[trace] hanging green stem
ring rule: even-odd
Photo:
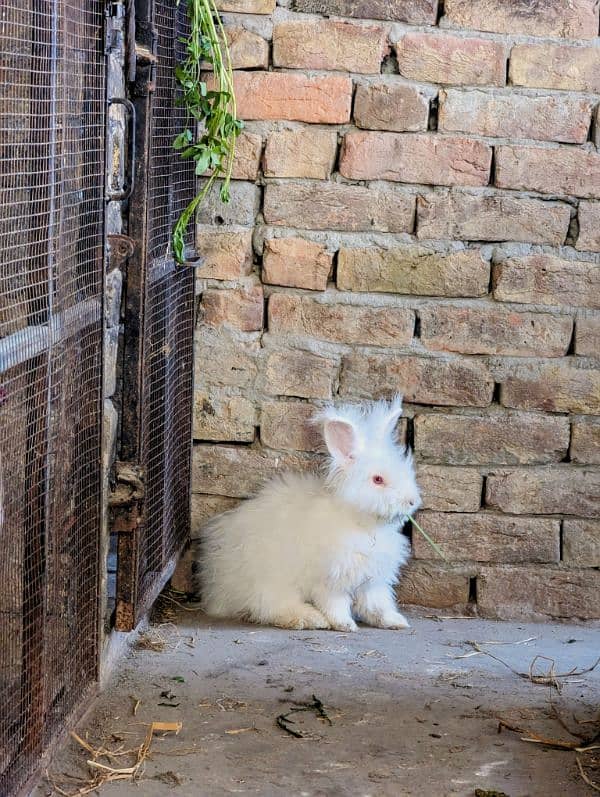
[[[438,555],[445,561],[448,561],[446,557],[441,549],[433,540],[421,527],[418,523],[412,516],[408,516],[408,518]]]
[[[191,34],[182,40],[186,47],[186,57],[176,68],[175,75],[183,94],[178,103],[186,107],[187,115],[185,129],[174,139],[173,146],[184,159],[193,159],[196,163],[195,172],[198,177],[210,170],[210,176],[202,188],[181,214],[173,229],[173,252],[177,262],[184,262],[184,235],[197,209],[206,197],[217,178],[223,178],[220,194],[222,202],[228,202],[230,198],[229,188],[233,165],[236,138],[244,124],[237,117],[230,53],[225,34],[214,0],[186,0]],[[210,87],[202,78],[202,70],[208,62],[212,65],[212,79]]]

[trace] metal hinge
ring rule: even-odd
[[[135,241],[127,235],[121,234],[111,234],[107,236],[108,240],[108,270],[110,271],[116,268],[121,268],[125,262],[135,252]]]
[[[154,91],[156,80],[156,71],[158,60],[158,32],[151,23],[137,21],[135,25],[134,38],[130,38],[130,41],[135,41],[129,64],[128,73],[129,82],[134,84],[133,92],[134,96],[143,96]],[[128,35],[131,36],[131,30]]]

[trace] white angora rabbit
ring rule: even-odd
[[[397,609],[394,592],[399,570],[409,556],[409,543],[400,532],[404,518],[419,508],[420,498],[411,454],[396,444],[395,428],[402,409],[399,396],[391,404],[381,400],[364,409],[356,407],[329,408],[317,415],[330,456],[326,477],[302,474],[282,474],[266,485],[256,497],[211,520],[205,528],[199,571],[201,598],[208,615],[242,619],[294,629],[316,629],[357,630],[355,619],[373,626],[394,629],[409,627],[405,618]]]

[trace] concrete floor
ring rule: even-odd
[[[111,782],[100,789],[108,797],[162,797],[172,790],[175,797],[216,797],[233,794],[311,797],[380,797],[474,795],[476,789],[493,790],[514,797],[546,797],[594,794],[578,775],[575,754],[521,741],[519,734],[506,730],[498,734],[498,718],[553,738],[572,739],[551,715],[551,700],[574,729],[593,729],[573,721],[597,718],[600,705],[600,668],[565,683],[560,691],[522,679],[488,656],[459,657],[474,650],[465,640],[472,640],[525,673],[536,654],[554,659],[557,673],[590,666],[600,651],[600,631],[588,626],[502,623],[472,619],[437,619],[411,613],[412,628],[406,632],[363,629],[353,635],[334,632],[297,632],[237,624],[212,624],[199,613],[178,611],[173,625],[160,625],[151,631],[152,639],[160,634],[167,647],[161,652],[132,648],[77,729],[93,746],[134,747],[142,742],[146,722],[178,720],[184,724],[179,735],[156,736],[140,782]],[[53,759],[49,770],[67,794],[77,793],[78,783],[63,776],[86,776],[86,753],[71,741]],[[311,701],[313,693],[325,704],[332,726],[310,712],[294,713],[295,724],[308,738],[296,739],[275,725],[276,716],[292,707],[292,701]],[[600,781],[600,758],[593,760],[598,751],[584,757],[588,772]],[[34,793],[35,797],[56,793],[44,782]],[[127,766],[131,759],[116,758],[112,766]],[[541,660],[540,670],[547,670],[550,662]]]

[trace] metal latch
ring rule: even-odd
[[[131,630],[134,626],[138,571],[139,539],[139,527],[143,521],[145,488],[143,470],[137,463],[117,462],[115,466],[116,483],[109,497],[110,531],[117,534],[117,584],[115,629],[123,631]]]

